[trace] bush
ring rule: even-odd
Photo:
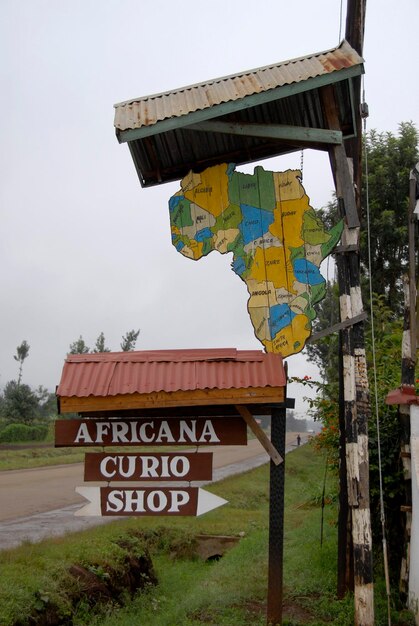
[[[43,425],[29,426],[25,424],[16,423],[18,424],[10,424],[0,431],[0,443],[11,443],[23,441],[41,441],[45,439],[48,431],[48,425]]]

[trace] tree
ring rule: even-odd
[[[98,337],[95,344],[95,348],[93,349],[93,353],[97,353],[110,352],[110,350],[105,344],[105,339],[103,331],[102,331]]]
[[[17,354],[13,357],[19,364],[19,371],[17,385],[19,386],[21,382],[22,374],[23,362],[28,356],[30,347],[26,340],[23,340],[22,342],[16,349]]]
[[[122,351],[132,351],[135,349],[135,345],[140,332],[140,328],[138,331],[132,330],[127,332],[125,336],[122,337],[122,341],[120,345]]]
[[[385,297],[382,303],[393,311],[394,318],[402,314],[403,300],[403,292],[401,287],[402,275],[407,272],[408,260],[408,233],[409,174],[419,157],[419,133],[411,122],[399,124],[399,136],[395,137],[392,133],[378,133],[374,130],[370,131],[364,139],[368,164],[368,179],[363,178],[362,191],[362,218],[360,244],[361,248],[362,290],[363,299],[368,310],[370,303],[369,285],[367,280],[369,255],[367,232],[367,200],[368,198],[371,248],[371,276],[373,293]],[[337,335],[330,335],[320,341],[307,346],[308,358],[319,366],[323,379],[329,384],[337,381]],[[313,324],[313,332],[318,332],[327,328],[339,320],[338,290],[329,286],[326,298],[317,305],[317,317]],[[329,228],[339,219],[336,199],[318,212],[322,220]]]
[[[307,429],[307,423],[305,419],[299,419],[295,417],[295,411],[289,409],[286,413],[286,432],[305,432]]]
[[[84,340],[80,334],[79,339],[70,344],[69,349],[69,354],[82,354],[89,353],[90,348],[86,345]]]
[[[44,418],[49,418],[53,416],[57,415],[58,410],[57,403],[57,398],[55,393],[51,393],[48,389],[41,385],[34,391],[38,401],[39,417]]]
[[[363,176],[362,193],[362,204],[363,208],[361,230],[361,267],[367,275],[369,254],[366,223],[367,198],[369,207],[372,292],[385,296],[384,304],[393,310],[395,315],[400,315],[403,307],[403,293],[401,285],[402,276],[408,269],[408,231],[409,175],[419,157],[419,133],[412,122],[404,122],[399,125],[399,133],[397,137],[390,133],[382,133],[372,130],[365,137],[365,144],[368,166],[368,177]],[[369,301],[369,296],[366,292],[365,302]]]
[[[5,419],[6,423],[23,423],[28,425],[32,423],[39,413],[39,402],[37,396],[28,385],[19,383],[15,381],[9,381],[6,385],[3,393],[2,412]]]

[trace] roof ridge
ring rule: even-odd
[[[197,83],[176,88],[159,93],[152,94],[131,99],[114,104],[114,108],[124,107],[131,104],[149,100],[153,100],[167,96],[177,94],[197,88],[213,85],[228,80],[241,77],[247,75],[265,71],[284,66],[337,51],[341,48],[348,47],[356,52],[344,38],[339,45],[325,50],[273,63],[263,66],[241,71],[225,76],[213,78]],[[362,57],[359,57],[361,62],[363,61]]]

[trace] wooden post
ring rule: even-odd
[[[271,459],[270,464],[270,495],[269,518],[269,548],[268,581],[267,620],[268,626],[278,626],[282,624],[283,582],[283,541],[284,505],[285,461],[277,465]],[[284,460],[285,458],[286,416],[286,406],[272,409],[271,424],[271,442]]]
[[[374,626],[374,607],[371,524],[369,498],[368,420],[370,412],[370,408],[363,326],[363,322],[357,322],[342,331],[343,372],[348,502],[351,511],[353,552],[354,578],[355,620],[356,626]],[[359,229],[354,211],[356,205],[353,183],[348,178],[349,169],[344,146],[330,147],[329,154],[335,183],[338,202],[345,218],[345,225],[342,240],[342,251],[337,257],[339,284],[341,321],[350,320],[363,312],[359,270]],[[339,117],[333,87],[323,87],[322,98],[323,112],[330,128],[335,129],[340,128]]]
[[[418,302],[418,295],[416,287],[416,278],[415,274],[416,266],[415,241],[415,223],[416,217],[414,212],[416,203],[417,196],[419,193],[419,162],[415,168],[411,170],[409,184],[409,202],[408,225],[409,257],[409,305],[410,317],[411,351],[414,362],[416,363],[416,353],[418,341],[418,335],[419,327],[416,314]]]
[[[339,333],[339,447],[339,486],[338,539],[337,582],[337,595],[339,599],[343,599],[347,592],[354,592],[354,586],[353,557],[351,536],[352,532],[352,524],[350,512],[348,505],[347,486],[346,443],[345,405],[344,400],[343,367],[343,347],[342,329]]]

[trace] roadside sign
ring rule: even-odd
[[[177,418],[113,419],[106,420],[93,418],[80,420],[56,420],[55,425],[55,447],[106,446],[154,446],[187,445],[199,446],[218,445],[247,445],[247,435],[246,424],[241,417],[183,418]]]
[[[75,516],[134,516],[138,517],[145,516],[198,516],[226,504],[226,500],[200,488],[195,487],[175,488],[155,486],[156,487],[134,488],[79,486],[75,491],[90,501],[79,510],[75,512]]]
[[[107,453],[85,453],[84,481],[150,481],[154,480],[167,481],[203,481],[212,479],[212,453],[186,453],[182,452],[172,453]]]

